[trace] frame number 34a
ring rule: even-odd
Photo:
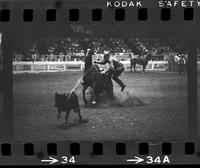
[[[155,158],[154,158],[151,156],[147,156],[146,159],[146,163],[149,164],[163,164],[167,163],[165,164],[170,163],[169,157],[167,156],[165,156],[165,157],[161,159],[161,158],[162,157],[158,156]]]

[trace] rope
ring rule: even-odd
[[[69,95],[67,96],[70,97],[73,92],[74,92],[81,82],[84,77],[89,73],[94,66],[93,67],[93,63],[90,68],[84,73],[84,75],[79,78],[71,90]]]
[[[93,67],[94,67],[98,74],[98,71],[94,65],[92,64],[90,68],[84,73],[84,75],[79,78],[73,88],[72,88],[68,97],[72,96],[71,95],[76,89],[79,85],[82,79],[90,72]],[[88,54],[88,50],[86,54],[87,56]],[[98,49],[97,52],[99,49],[98,47]]]

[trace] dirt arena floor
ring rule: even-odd
[[[123,93],[119,92],[120,88],[114,82],[114,92],[117,98],[118,103],[111,107],[106,101],[98,107],[92,108],[85,107],[83,102],[81,90],[82,86],[77,87],[76,93],[79,97],[82,115],[89,122],[81,124],[77,122],[78,118],[77,114],[71,112],[69,120],[69,125],[65,125],[64,113],[62,113],[61,119],[57,120],[57,110],[54,106],[54,95],[56,91],[63,93],[70,90],[82,74],[82,72],[63,72],[49,73],[27,74],[15,74],[13,80],[14,84],[13,88],[14,100],[13,112],[14,126],[14,136],[16,141],[50,141],[83,140],[138,140],[143,141],[148,140],[180,140],[186,138],[187,134],[187,73],[179,74],[172,72],[154,72],[149,71],[144,74],[140,72],[135,73],[125,72],[121,78],[126,83],[127,87]]]

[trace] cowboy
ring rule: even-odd
[[[107,74],[111,75],[112,79],[121,86],[121,92],[125,89],[126,85],[118,78],[124,71],[124,65],[121,63],[115,58],[110,56],[108,52],[106,53],[105,53],[103,61],[95,61],[93,62],[99,64],[104,65],[108,63],[109,65],[109,66],[108,70],[104,73],[109,73]]]
[[[92,63],[92,59],[91,58],[93,54],[93,53],[92,49],[88,47],[86,51],[85,58],[85,67],[84,72],[86,72],[90,67],[91,69]]]

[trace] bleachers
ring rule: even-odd
[[[28,37],[25,39],[19,39],[13,55],[13,61],[16,62],[22,61],[25,62],[57,62],[80,61],[84,60],[85,53],[88,46],[92,47],[94,51],[94,57],[99,57],[96,59],[99,59],[105,50],[110,52],[111,55],[115,55],[120,61],[127,61],[129,58],[129,54],[140,55],[144,55],[148,53],[152,55],[152,61],[167,61],[174,57],[178,53],[185,54],[181,42],[170,38],[168,40],[149,36],[150,32],[145,27],[138,29],[137,26],[115,25],[100,25],[69,25],[61,29],[57,32],[53,32],[48,37],[42,37],[38,39],[32,37]]]
[[[175,52],[171,47],[166,45],[165,43],[160,40],[156,39],[146,39],[130,38],[129,40],[121,38],[85,38],[81,39],[77,38],[70,38],[53,39],[49,40],[49,39],[45,42],[44,40],[39,42],[29,40],[32,45],[28,44],[24,45],[24,44],[19,45],[20,50],[16,50],[13,57],[13,61],[66,61],[83,60],[84,54],[85,56],[85,51],[88,45],[92,45],[94,50],[95,54],[102,54],[105,50],[109,50],[111,54],[117,54],[132,53],[136,55],[142,55],[148,52],[152,55],[153,59],[158,60],[166,60],[165,57],[171,53]],[[24,43],[28,43],[28,41],[24,41]]]

